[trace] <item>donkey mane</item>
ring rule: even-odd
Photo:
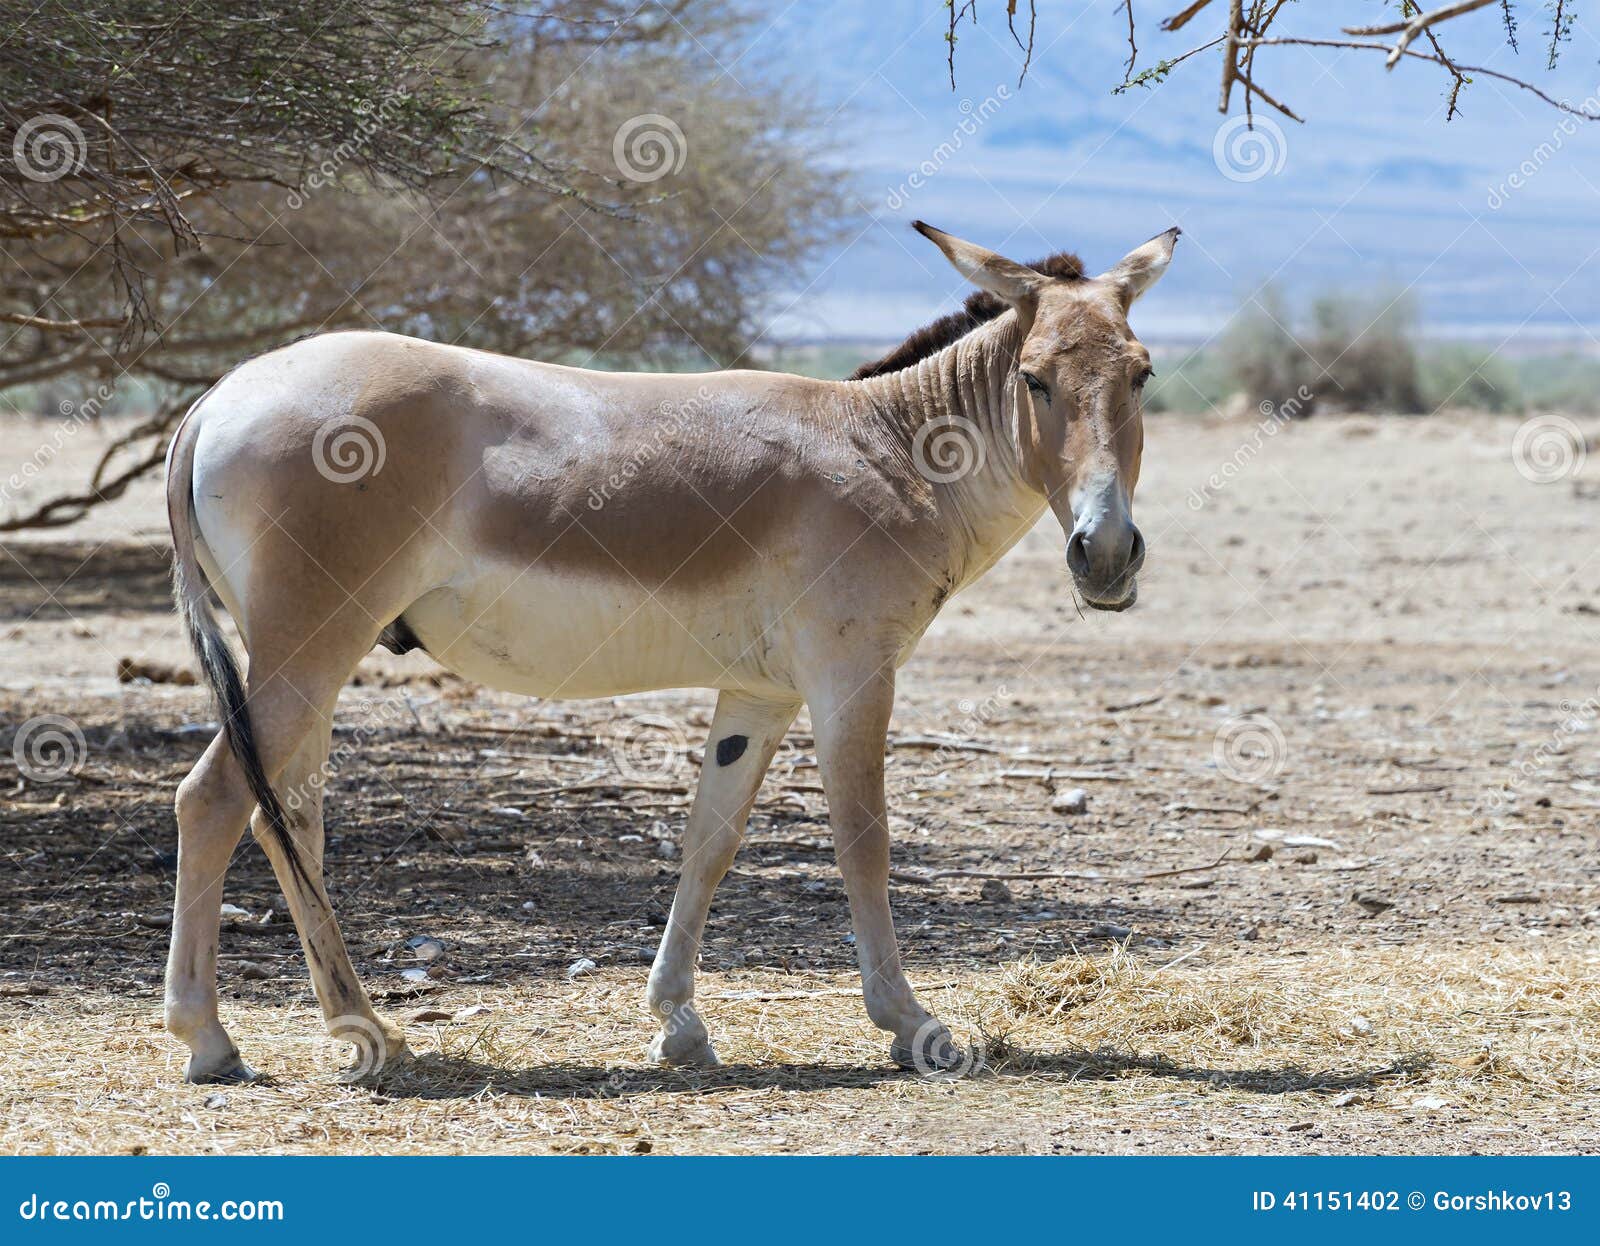
[[[967,297],[961,310],[946,315],[918,329],[882,358],[861,365],[846,379],[861,380],[902,370],[938,352],[983,324],[997,317],[1010,308],[1001,299],[985,291],[975,291]],[[1082,262],[1076,254],[1059,252],[1040,260],[1031,262],[1026,266],[1048,277],[1067,280],[1081,280],[1085,277]]]

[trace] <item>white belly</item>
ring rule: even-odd
[[[404,612],[406,621],[435,660],[465,678],[499,689],[552,699],[581,699],[676,687],[734,688],[754,692],[782,692],[793,686],[776,654],[780,628],[767,628],[753,603],[766,595],[747,591],[652,596],[641,587],[608,579],[533,570],[476,575],[469,583],[433,591]]]

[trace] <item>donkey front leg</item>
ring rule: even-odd
[[[899,1065],[926,1073],[957,1067],[963,1059],[947,1028],[919,1004],[902,968],[888,895],[890,854],[884,783],[886,737],[894,699],[893,668],[885,667],[856,682],[847,678],[809,699],[818,757],[835,843],[835,851],[850,905],[867,1013],[875,1025],[894,1034],[890,1057]]]
[[[724,692],[719,696],[697,789],[685,832],[680,882],[662,942],[648,981],[647,1003],[662,1025],[648,1052],[656,1063],[709,1067],[718,1063],[704,1023],[693,1006],[695,964],[713,894],[735,858],[756,795],[774,754],[799,707],[799,701],[764,701],[740,693]]]

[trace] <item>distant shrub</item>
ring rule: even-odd
[[[1600,358],[1568,352],[1559,354],[1525,358],[1518,361],[1516,373],[1524,405],[1533,410],[1556,410],[1579,415],[1600,415]]]
[[[1521,385],[1516,371],[1495,353],[1479,347],[1446,344],[1424,351],[1421,362],[1421,384],[1425,407],[1429,412],[1453,407],[1498,413],[1515,412],[1522,409]]]
[[[1294,316],[1280,293],[1269,288],[1256,299],[1254,309],[1240,316],[1223,340],[1222,351],[1229,375],[1253,403],[1270,402],[1281,407],[1303,388],[1313,397],[1300,407],[1305,415],[1320,407],[1411,413],[1426,410],[1418,360],[1415,305],[1409,296],[1326,294],[1312,302],[1308,327],[1296,331]]]

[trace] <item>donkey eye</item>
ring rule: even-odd
[[[1147,367],[1134,379],[1134,387],[1141,390],[1147,382],[1155,375],[1155,370],[1151,367]]]
[[[1049,387],[1031,372],[1023,371],[1021,375],[1029,391],[1041,395],[1047,402],[1049,398]]]

